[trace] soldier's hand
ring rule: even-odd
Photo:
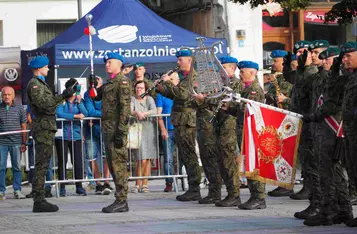
[[[70,87],[66,89],[62,92],[63,97],[67,99],[68,98],[72,97],[75,93],[75,89],[74,91],[73,87]]]
[[[195,100],[201,102],[203,102],[205,98],[206,95],[200,93],[196,95],[192,95]]]
[[[308,55],[308,51],[305,49],[303,53],[303,54],[300,55],[298,59],[298,68],[302,70],[305,68],[306,63]]]
[[[341,52],[339,56],[334,58],[333,59],[333,63],[331,67],[331,71],[335,73],[339,74],[340,69],[342,62],[343,57],[345,53],[343,52]]]
[[[116,148],[121,148],[123,147],[125,142],[124,143],[124,139],[121,134],[116,134],[114,140],[114,144]]]
[[[171,79],[170,76],[169,76],[166,74],[164,74],[161,78],[161,80],[165,81],[169,81]]]
[[[285,99],[286,101],[287,97],[283,94],[281,92],[280,94],[277,98],[278,103],[283,103]]]

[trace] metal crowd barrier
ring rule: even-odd
[[[98,123],[100,131],[102,123],[100,118],[87,117],[80,120],[78,119],[71,121],[61,118],[57,118],[58,131],[53,149],[52,167],[53,173],[53,179],[45,182],[55,185],[56,195],[59,198],[60,184],[65,184],[102,181],[112,181],[111,175],[108,179],[104,177],[104,165],[105,153],[102,132],[98,135],[93,127],[85,126],[95,121],[97,125]],[[161,179],[172,178],[174,191],[178,193],[178,178],[186,179],[187,175],[180,174],[180,163],[177,152],[177,148],[175,146],[174,163],[176,159],[176,167],[172,169],[174,173],[165,175],[162,164],[164,158],[160,156],[158,117],[166,118],[170,116],[169,114],[162,114],[160,115],[150,115],[143,121],[134,121],[134,117],[131,117],[129,127],[134,123],[139,124],[151,123],[153,125],[154,133],[151,140],[155,143],[153,147],[155,154],[151,157],[150,162],[155,166],[150,170],[150,174],[145,176],[141,174],[141,157],[144,155],[140,147],[131,148],[130,143],[132,139],[130,133],[128,136],[128,169],[130,173],[129,181],[147,179]],[[92,142],[92,151],[93,153],[94,141],[99,141],[99,154],[97,158],[100,157],[99,174],[99,178],[88,178],[88,165],[90,168],[90,162],[95,159],[94,155],[86,155],[86,146],[85,141]],[[67,138],[73,139],[75,124],[80,122],[80,131],[81,137],[79,144],[77,140],[65,140],[63,133],[64,126],[69,126],[70,133],[67,132]],[[66,177],[68,170],[72,170],[72,178]],[[134,173],[137,165],[140,170],[140,174]],[[78,150],[81,153],[80,158],[71,155],[78,154]],[[36,154],[35,149],[35,142],[33,143],[34,158]],[[61,154],[57,155],[58,148],[62,148]],[[67,155],[65,155],[65,146],[69,149]],[[78,166],[76,171],[77,162],[81,164],[81,171]],[[141,137],[139,142],[141,143],[145,140]],[[138,159],[134,156],[140,155]],[[136,158],[139,163],[134,162]],[[142,133],[138,132],[137,137]],[[88,136],[90,139],[83,139]],[[58,167],[60,163],[62,168]],[[166,122],[166,130],[167,128],[167,120]],[[63,173],[61,177],[59,173]],[[61,181],[59,177],[63,178]],[[67,163],[62,163],[67,161]]]

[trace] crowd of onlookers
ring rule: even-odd
[[[46,176],[46,181],[59,180],[81,180],[85,178],[91,179],[108,178],[107,182],[91,180],[85,189],[80,181],[75,182],[76,194],[84,196],[92,189],[97,194],[109,195],[113,190],[109,183],[111,177],[105,156],[105,152],[101,135],[101,125],[99,119],[84,119],[88,117],[101,118],[101,101],[95,101],[89,97],[88,92],[84,93],[83,98],[80,92],[81,88],[76,79],[72,78],[65,83],[66,88],[77,84],[76,95],[65,100],[56,110],[57,118],[62,120],[57,121],[58,129],[61,129],[61,134],[57,134],[55,141],[55,151],[50,163],[50,167]],[[143,64],[136,64],[135,69],[135,79],[133,83],[134,95],[131,100],[131,116],[130,126],[135,124],[141,139],[137,147],[132,150],[128,144],[131,157],[135,162],[133,166],[135,173],[131,176],[150,176],[153,162],[158,159],[159,149],[163,155],[164,159],[164,175],[174,175],[174,142],[173,127],[170,122],[170,117],[150,117],[150,115],[163,114],[170,114],[173,101],[160,95],[153,94],[142,98],[139,96],[146,91],[151,83],[144,78],[145,68]],[[28,106],[26,111],[23,106],[14,103],[15,93],[11,87],[5,87],[1,90],[2,100],[0,107],[0,132],[17,131],[21,132],[4,135],[0,135],[0,200],[4,200],[6,187],[5,182],[8,153],[10,153],[13,177],[14,197],[20,199],[34,197],[34,188],[27,196],[21,192],[22,174],[21,161],[23,153],[27,150],[29,166],[28,179],[31,184],[34,177],[34,166],[35,156],[33,139],[30,132],[26,132],[21,130],[31,129],[31,123],[35,117]],[[149,192],[148,178],[137,180],[131,192]],[[60,197],[67,196],[66,183],[60,183]],[[52,197],[51,184],[45,184],[45,197]],[[165,192],[172,192],[172,178],[167,178]],[[103,84],[103,79],[97,76],[98,88]],[[68,170],[67,164],[68,159],[71,159],[72,170]],[[53,169],[55,164],[58,170]],[[68,176],[72,171],[72,177]]]

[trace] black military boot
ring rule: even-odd
[[[265,209],[266,207],[266,203],[264,198],[260,198],[251,197],[248,201],[243,204],[239,205],[238,207],[239,209],[250,210],[261,209]]]
[[[54,204],[52,204],[46,201],[45,196],[45,195],[44,191],[40,191],[35,193],[34,198],[33,212],[55,212],[59,210],[58,206]]]
[[[353,195],[351,196],[349,196],[349,200],[351,205],[354,206],[352,205],[357,205],[357,196]]]
[[[126,200],[125,201],[121,201],[115,200],[112,204],[108,206],[103,208],[102,211],[102,212],[107,213],[111,213],[124,212],[128,212],[129,210],[128,204]]]
[[[347,226],[352,227],[357,227],[357,218],[354,218],[356,219],[351,220],[346,223]]]
[[[306,220],[308,219],[312,219],[316,218],[319,214],[320,212],[320,208],[316,208],[315,206],[309,205],[306,209],[300,212],[296,212],[294,215],[294,217],[298,219],[302,219]]]
[[[229,195],[227,196],[221,201],[215,204],[215,206],[220,207],[233,207],[241,205],[241,201],[240,196],[237,196]]]
[[[208,196],[207,196],[203,198],[198,201],[199,204],[213,204],[221,201],[221,193],[219,192],[209,191]]]
[[[269,196],[276,197],[290,196],[291,195],[294,193],[292,188],[291,190],[290,188],[290,190],[285,188],[279,187],[277,187],[277,188],[267,193]]]
[[[181,201],[197,201],[201,199],[202,199],[200,192],[200,188],[198,187],[194,188],[189,188],[184,194],[176,196],[176,200]]]
[[[307,200],[309,197],[310,192],[308,188],[306,186],[302,186],[304,187],[298,192],[294,194],[291,194],[289,197],[294,200]]]
[[[332,219],[334,224],[339,224],[344,223],[346,224],[352,220],[353,220],[353,215],[352,211],[340,211],[337,215],[333,216],[333,218]]]
[[[32,191],[24,197],[29,198],[33,198],[35,196],[35,192],[33,189]]]
[[[333,221],[331,217],[332,216],[326,215],[318,215],[314,218],[305,220],[303,223],[304,225],[309,226],[329,226],[333,225]]]

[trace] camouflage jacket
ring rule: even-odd
[[[264,92],[262,88],[259,83],[258,79],[256,78],[251,84],[246,87],[243,88],[240,93],[242,98],[244,98],[263,103],[265,98],[264,96]],[[237,126],[241,127],[243,125],[244,119],[245,104],[240,104],[236,103],[234,106],[230,106],[228,110],[228,113],[232,115],[237,117]]]
[[[189,81],[186,76],[179,72],[180,82],[177,86],[173,85],[170,81],[163,82],[161,85],[161,89],[157,91],[162,94],[162,95],[173,100],[173,105],[171,115],[171,123],[175,126],[183,126],[196,127],[196,108],[194,103],[191,97],[191,93],[189,90]],[[194,81],[196,77],[194,73],[192,77]]]
[[[130,111],[131,111],[130,107],[132,92],[132,86],[131,82],[128,78],[123,75],[119,73],[116,77],[109,80],[100,88],[102,89],[98,94],[95,100],[102,100],[102,131],[105,133],[127,135],[128,131],[128,126]]]
[[[318,71],[317,67],[313,65],[310,65],[306,67],[303,71],[298,69],[297,72],[295,79],[294,85],[292,91],[290,108],[293,112],[302,114],[305,113],[309,113],[311,108],[312,90],[312,85],[313,77],[312,75],[318,72]]]
[[[44,130],[56,132],[57,131],[56,122],[56,109],[59,104],[63,103],[64,99],[63,95],[55,96],[50,89],[46,82],[34,76],[29,82],[27,88],[27,94],[30,107],[32,113],[35,117],[33,121],[32,128],[32,132],[40,132]]]
[[[290,103],[290,98],[293,86],[292,84],[286,81],[282,74],[278,74],[277,76],[276,74],[277,85],[278,85],[280,89],[280,93],[281,93],[287,97],[282,104],[284,110],[285,109],[289,109]],[[273,82],[271,83],[274,84],[270,86],[268,91],[266,95],[267,97],[266,98],[270,100],[275,100],[273,101],[274,106],[278,106],[277,103],[277,92],[276,87]]]

